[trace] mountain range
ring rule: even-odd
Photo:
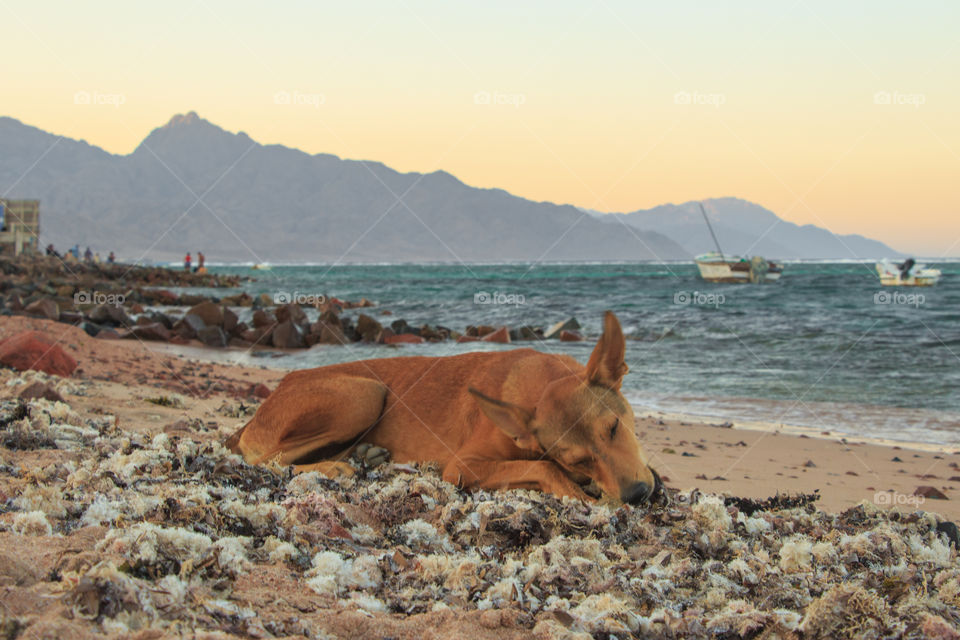
[[[591,215],[573,206],[531,201],[497,189],[472,188],[446,172],[400,173],[378,162],[349,160],[326,154],[311,155],[285,146],[259,144],[244,133],[231,133],[192,113],[174,116],[167,124],[152,131],[130,155],[115,155],[90,144],[49,133],[7,117],[0,117],[0,187],[3,197],[41,199],[41,243],[64,249],[75,244],[104,253],[114,250],[122,259],[171,260],[201,249],[211,261],[310,262],[683,260],[713,247],[694,202],[623,214]],[[772,258],[866,258],[899,255],[884,244],[858,236],[838,237],[819,227],[793,225],[758,205],[731,197],[704,201],[725,251],[760,253]]]

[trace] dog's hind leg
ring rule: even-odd
[[[289,374],[263,404],[252,419],[232,441],[234,451],[241,453],[247,462],[254,464],[275,461],[282,465],[295,464],[298,471],[316,470],[334,475],[347,473],[348,464],[331,459],[347,450],[378,422],[382,413],[389,391],[385,385],[376,380],[354,376],[325,374],[320,371],[303,371]]]

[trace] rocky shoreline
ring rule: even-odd
[[[545,328],[529,326],[512,328],[483,325],[466,327],[462,332],[440,325],[412,326],[402,319],[386,320],[393,312],[379,309],[380,321],[370,313],[360,313],[355,319],[343,314],[347,310],[373,308],[377,304],[365,299],[355,302],[328,297],[312,305],[318,316],[312,321],[299,303],[276,304],[274,299],[265,294],[255,297],[244,292],[220,297],[169,291],[174,287],[235,288],[252,279],[234,275],[200,274],[162,267],[69,263],[50,257],[27,259],[0,259],[0,270],[5,276],[0,283],[0,315],[21,315],[47,319],[81,327],[89,335],[103,339],[131,339],[213,347],[304,349],[318,344],[335,345],[358,343],[393,345],[443,341],[504,343],[541,340],[583,341],[579,324],[574,317]],[[235,309],[251,309],[249,321],[241,321]]]

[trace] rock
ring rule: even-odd
[[[485,325],[476,327],[476,335],[480,337],[484,337],[495,332],[496,330],[494,327]]]
[[[572,317],[564,321],[559,322],[553,325],[546,330],[543,335],[544,339],[558,338],[561,331],[578,331],[581,327],[577,319]]]
[[[326,312],[319,320],[311,325],[307,342],[311,346],[318,343],[343,345],[349,342],[343,331],[339,319],[331,312]]]
[[[169,330],[172,330],[174,323],[169,316],[161,312],[156,311],[148,313],[147,316],[152,322],[156,322],[161,324]]]
[[[70,324],[78,325],[84,321],[84,317],[81,313],[73,311],[61,311],[60,314],[59,321]]]
[[[505,344],[510,343],[510,338],[508,329],[505,327],[501,327],[501,328],[483,335],[482,341],[488,342],[501,343]]]
[[[560,341],[565,342],[574,342],[583,341],[583,337],[580,333],[576,331],[571,331],[565,330],[560,332],[559,337]]]
[[[205,301],[195,305],[188,310],[187,314],[198,316],[206,326],[223,326],[224,320],[223,308],[218,304],[209,301]]]
[[[39,331],[29,331],[15,335],[0,342],[0,364],[22,371],[30,369],[65,377],[70,375],[77,368],[77,362],[58,344]]]
[[[130,339],[136,339],[167,342],[171,337],[171,332],[160,323],[150,323],[146,324],[137,324],[120,337]]]
[[[918,486],[913,495],[921,496],[925,498],[941,500],[947,500],[949,499],[943,492],[932,486]]]
[[[300,348],[304,347],[304,336],[302,331],[299,326],[295,324],[290,320],[287,320],[278,324],[273,330],[271,337],[272,343],[274,347],[287,349]]]
[[[53,300],[49,298],[42,298],[29,304],[24,308],[24,312],[31,315],[41,317],[55,321],[59,320],[60,314],[59,305]]]
[[[222,307],[223,327],[224,331],[230,334],[236,333],[239,322],[238,316],[231,310],[227,307]]]
[[[41,398],[52,401],[64,402],[64,399],[54,387],[47,383],[37,381],[30,384],[19,393],[18,397],[24,400],[37,399]]]
[[[937,523],[936,530],[939,532],[945,534],[952,545],[956,548],[960,549],[960,530],[955,523],[948,521],[943,521]]]
[[[370,316],[364,314],[360,314],[357,320],[356,330],[360,337],[364,342],[377,342],[381,339],[382,327],[379,322]]]
[[[423,325],[419,331],[419,336],[431,342],[443,341],[449,338],[449,329],[439,327],[431,327],[428,325]]]
[[[466,335],[462,335],[456,338],[456,343],[463,343],[480,341],[480,338],[476,336]]]
[[[95,337],[99,339],[120,339],[121,337],[119,333],[114,329],[110,327],[101,327],[101,330],[97,333]]]
[[[269,295],[265,293],[261,293],[254,301],[253,306],[257,307],[262,308],[270,307],[274,305],[274,299]]]
[[[277,322],[281,324],[289,320],[294,324],[301,326],[307,324],[308,320],[306,314],[299,304],[289,303],[276,308],[274,312]]]
[[[250,396],[259,398],[264,399],[268,398],[272,391],[264,383],[259,383],[250,385],[247,391],[247,395]]]
[[[196,294],[184,293],[180,295],[179,301],[183,305],[192,307],[200,305],[211,301],[204,296]]]
[[[197,332],[197,337],[204,345],[214,347],[226,347],[228,342],[228,337],[221,327],[217,326],[207,326]]]
[[[145,311],[141,304],[137,303],[135,303],[130,306],[130,312],[136,314],[141,314]]]
[[[147,296],[156,303],[161,305],[172,306],[179,303],[179,297],[175,294],[166,289],[162,290],[155,290],[147,292]]]
[[[394,332],[396,334],[408,334],[419,335],[420,330],[411,326],[403,319],[398,319],[391,323],[390,327]]]
[[[411,334],[398,334],[384,337],[384,344],[392,345],[393,344],[419,344],[424,342],[423,338],[419,336]]]
[[[93,308],[88,314],[88,318],[92,321],[102,325],[106,324],[115,327],[119,326],[128,327],[134,324],[124,309],[118,305],[101,304]]]
[[[73,298],[75,291],[75,287],[71,285],[62,285],[56,288],[56,296],[63,298]]]
[[[187,339],[193,339],[198,337],[201,331],[205,329],[206,325],[201,317],[191,313],[187,313],[184,317],[177,321],[174,325],[174,330],[181,336]]]
[[[262,329],[247,329],[239,334],[239,338],[250,343],[255,344],[259,342],[262,339],[264,330]]]
[[[266,327],[274,324],[274,320],[270,317],[268,313],[260,309],[258,309],[253,312],[252,319],[253,326],[258,328],[262,327]]]
[[[812,460],[808,460],[801,466],[808,468],[814,468],[817,466]]]
[[[525,326],[510,330],[510,336],[512,341],[518,341],[539,340],[542,336],[542,331],[529,326]]]
[[[103,328],[95,323],[89,321],[81,323],[81,327],[90,337],[95,337],[101,332]]]

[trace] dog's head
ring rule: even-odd
[[[625,340],[617,317],[609,310],[605,316],[604,331],[591,356],[584,375],[571,375],[548,383],[535,407],[523,407],[488,397],[471,388],[484,413],[522,448],[537,452],[561,466],[575,483],[586,484],[592,480],[610,497],[632,504],[644,502],[660,489],[659,476],[647,465],[647,458],[636,438],[634,416],[631,406],[620,391],[621,382],[628,369],[625,363]]]

